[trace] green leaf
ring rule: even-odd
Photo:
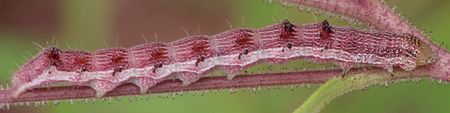
[[[331,79],[319,87],[301,106],[294,111],[294,113],[318,113],[330,102],[334,99],[342,95],[353,91],[362,89],[378,84],[387,85],[394,77],[391,76],[391,74],[386,72],[384,73],[364,72],[366,73],[361,73],[349,76],[343,78],[339,77]],[[394,76],[397,77],[401,77],[408,76],[408,73],[399,73]]]

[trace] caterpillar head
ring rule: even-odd
[[[408,44],[407,45],[406,52],[405,54],[410,57],[412,57],[416,59],[416,65],[418,65],[418,66],[430,63],[434,58],[433,59],[433,54],[431,49],[429,45],[426,44],[418,38],[408,33],[406,33],[402,35],[404,36]]]

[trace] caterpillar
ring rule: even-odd
[[[142,93],[146,93],[149,88],[171,77],[175,77],[181,80],[183,85],[188,85],[216,69],[220,68],[227,72],[230,80],[240,71],[255,64],[266,62],[271,63],[283,63],[295,59],[307,59],[322,62],[334,62],[342,67],[344,75],[354,64],[363,64],[371,66],[381,67],[392,73],[394,67],[399,67],[404,70],[412,70],[417,66],[426,64],[428,59],[432,59],[430,48],[417,38],[408,33],[398,34],[383,32],[360,30],[350,27],[331,26],[326,20],[317,23],[298,25],[285,20],[284,21],[258,29],[242,28],[232,29],[212,36],[202,35],[189,36],[170,43],[156,42],[149,42],[129,48],[107,48],[91,52],[80,50],[64,50],[54,47],[43,48],[38,54],[23,65],[17,70],[12,79],[13,87],[13,97],[17,97],[28,90],[45,85],[57,84],[62,82],[82,86],[89,86],[96,91],[96,97],[101,97],[121,84],[130,83],[137,85]]]

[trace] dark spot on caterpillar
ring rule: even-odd
[[[330,23],[327,22],[327,20],[324,20],[322,23],[321,32],[320,30],[320,35],[321,39],[329,39],[332,33],[334,33],[334,31],[332,31],[332,26],[328,24]]]
[[[51,47],[50,50],[50,54],[48,56],[50,60],[50,64],[53,66],[60,66],[60,59],[61,61],[60,57],[60,54],[61,50],[55,47]]]
[[[323,51],[331,48],[331,43],[330,42],[326,42],[324,47],[325,48],[320,51],[323,52]]]
[[[287,46],[288,49],[291,49],[293,45],[290,43],[288,43]],[[283,50],[282,48],[282,52],[285,52],[284,48]]]
[[[81,72],[86,72],[87,71],[86,67],[81,67],[80,73]]]
[[[249,52],[248,48],[247,50],[246,48],[243,53],[245,55],[247,55]]]
[[[161,63],[157,64],[155,66],[156,68],[160,68],[164,65]]]
[[[287,46],[288,49],[291,49],[293,45],[290,43],[288,43]]]
[[[290,40],[288,39],[295,39],[296,34],[294,33],[298,32],[293,28],[297,28],[296,27],[295,25],[291,23],[286,19],[282,24],[282,30],[280,35],[281,39],[282,39],[287,42]]]
[[[295,30],[294,31],[295,26],[286,19],[282,24],[283,24],[283,28],[284,32],[294,32]]]
[[[238,59],[240,60],[242,56],[242,55],[246,55],[250,52],[249,51],[248,49],[244,49],[243,53],[239,54]]]
[[[321,24],[320,38],[324,41],[325,45],[324,44],[324,49],[320,51],[324,52],[323,51],[323,50],[330,49],[332,44],[331,34],[335,32],[333,30],[332,32],[332,27],[328,22],[327,20],[324,20]]]
[[[122,72],[123,68],[119,67],[120,68],[114,68],[112,76],[115,76],[117,74],[115,73]]]
[[[286,19],[282,24],[283,27],[280,35],[281,39],[283,40],[286,45],[288,49],[291,49],[293,45],[291,42],[297,39],[294,37],[298,34],[296,34],[297,31],[293,28],[297,28],[296,27],[295,25],[291,23]],[[284,49],[281,51],[284,52]]]
[[[205,59],[205,57],[201,56],[197,59],[196,60],[195,66],[198,66],[201,61],[202,63]]]
[[[153,66],[154,67],[152,71],[154,73],[155,73],[157,68],[160,68],[164,65],[161,63],[159,63]]]

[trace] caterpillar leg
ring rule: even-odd
[[[347,74],[350,69],[351,68],[343,68],[341,74],[341,78],[344,79],[344,78]]]
[[[347,74],[350,69],[353,68],[353,64],[351,63],[338,62],[337,64],[339,65],[342,70],[341,75],[342,79],[344,79],[344,78]]]
[[[201,75],[196,73],[184,72],[185,73],[181,73],[176,77],[182,81],[182,85],[185,86],[186,86],[192,83],[197,81],[202,77]]]
[[[162,81],[163,81],[164,78],[159,79],[155,79],[148,77],[138,77],[140,78],[136,78],[130,82],[138,86],[140,90],[140,93],[143,94],[147,93],[149,89],[150,88],[154,86]]]
[[[94,95],[98,98],[102,97],[108,92],[112,90],[118,86],[119,85],[108,81],[99,80],[97,81],[96,81],[90,84],[90,87],[94,89],[96,91],[96,95]]]
[[[387,71],[387,73],[388,71],[393,78],[394,76],[394,71],[393,73],[394,70],[393,65],[388,65],[384,67]]]
[[[241,71],[246,67],[236,66],[225,66],[224,65],[223,70],[225,70],[225,71],[227,75],[226,75],[228,80],[232,80],[234,77],[238,75],[240,71]]]

